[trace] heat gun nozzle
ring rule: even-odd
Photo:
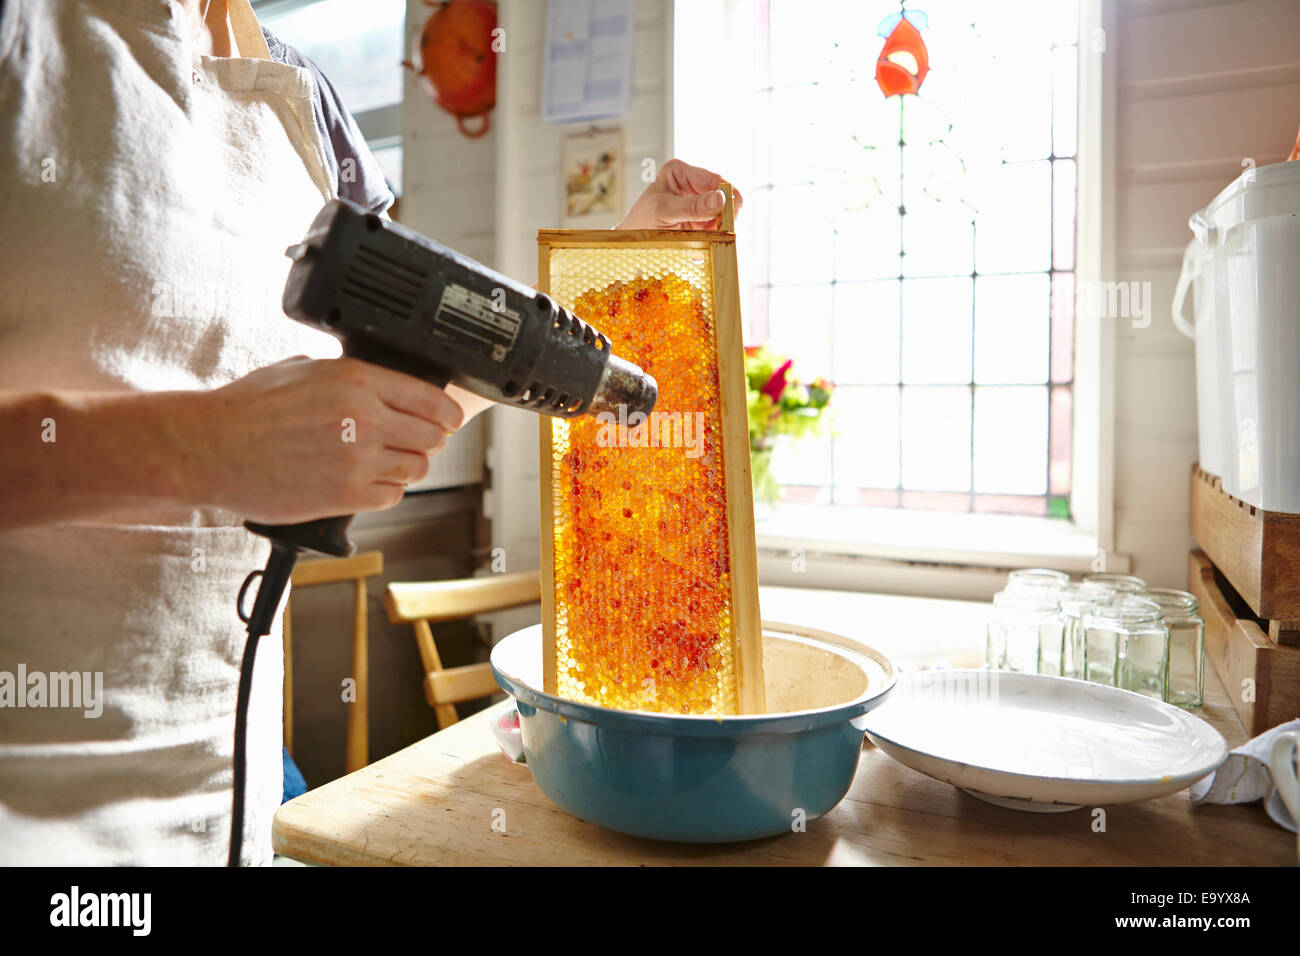
[[[589,414],[595,415],[605,412],[617,413],[620,406],[625,406],[627,416],[639,412],[648,416],[655,406],[657,399],[657,382],[653,377],[635,365],[612,354],[605,367],[600,381],[588,410]]]

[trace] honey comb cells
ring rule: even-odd
[[[739,713],[739,645],[734,623],[721,405],[711,282],[704,250],[556,249],[551,252],[552,293],[611,338],[614,352],[656,376],[659,399],[650,421],[618,432],[608,421],[586,418],[551,422],[551,529],[553,562],[556,691],[563,697],[609,707],[697,715],[723,715]]]

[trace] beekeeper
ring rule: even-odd
[[[284,318],[279,302],[289,263],[283,249],[300,240],[323,202],[339,194],[381,212],[393,201],[377,166],[332,88],[309,62],[260,28],[246,0],[0,0],[0,368],[0,864],[218,864],[225,860],[231,802],[233,719],[243,635],[232,601],[245,574],[266,562],[268,543],[241,528],[244,518],[279,524],[393,506],[461,423],[485,404],[476,396],[340,357],[337,340]],[[275,632],[258,656],[250,718],[245,863],[269,862],[271,816],[281,796],[282,661]],[[717,175],[671,160],[629,212],[627,229],[708,223],[722,208]],[[341,419],[356,421],[356,443],[340,442]]]

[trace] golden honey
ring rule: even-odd
[[[551,249],[551,295],[610,337],[615,353],[651,373],[659,383],[658,403],[648,422],[588,418],[552,421],[549,477],[553,565],[556,691],[563,697],[608,707],[700,715],[739,713],[739,652],[733,612],[718,362],[708,252],[698,249]]]

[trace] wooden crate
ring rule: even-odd
[[[1266,635],[1276,644],[1300,645],[1300,515],[1265,511],[1227,494],[1219,479],[1193,466],[1191,478],[1191,531],[1199,547],[1256,616],[1263,619]]]
[[[1206,627],[1206,656],[1219,675],[1238,715],[1248,733],[1254,736],[1276,725],[1300,716],[1300,647],[1280,645],[1270,639],[1246,604],[1202,551],[1192,551],[1189,556],[1188,589],[1196,596]]]

